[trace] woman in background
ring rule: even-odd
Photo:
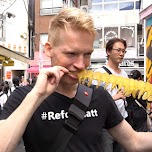
[[[5,104],[7,100],[7,96],[4,91],[4,82],[2,80],[0,83],[0,115],[2,111]]]
[[[130,123],[134,130],[139,131],[145,132],[149,131],[147,123],[147,115],[146,111],[147,105],[147,101],[140,99],[135,99],[131,96],[129,97],[127,97],[126,100],[128,104],[127,106],[128,116],[127,121]],[[130,72],[130,78],[134,78],[133,79],[141,81],[142,79],[142,75],[139,70],[134,70]]]

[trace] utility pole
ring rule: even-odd
[[[0,14],[0,41],[5,41],[5,28],[6,20],[6,16],[2,14]]]

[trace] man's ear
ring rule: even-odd
[[[106,49],[106,53],[108,57],[110,53],[109,52],[111,51],[107,50]]]
[[[51,57],[52,46],[50,42],[46,42],[44,46],[44,48],[45,54],[49,57]]]

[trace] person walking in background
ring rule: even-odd
[[[2,111],[5,104],[7,100],[7,96],[4,91],[4,82],[2,80],[0,83],[0,115]]]
[[[134,130],[139,131],[146,132],[150,130],[148,128],[149,124],[147,124],[147,112],[146,114],[147,102],[145,100],[139,99],[135,99],[131,96],[126,98],[127,104],[128,118],[127,122],[128,121],[130,123]],[[142,75],[139,70],[134,70],[130,72],[130,78],[137,80],[142,81]]]
[[[26,79],[26,85],[30,85],[31,83],[30,79]]]
[[[8,98],[10,95],[10,89],[9,82],[8,81],[4,81],[4,91],[3,89],[4,92],[7,96]]]
[[[18,76],[14,76],[12,80],[13,84],[13,85],[10,90],[11,90],[12,93],[16,88],[20,86],[20,80]]]
[[[24,76],[21,76],[19,86],[25,86],[26,84],[25,79],[24,81]]]
[[[31,81],[32,85],[34,83],[35,85],[37,78],[38,77],[34,77],[33,79],[32,77],[32,83]]]
[[[126,41],[123,39],[117,38],[113,38],[108,41],[106,45],[107,63],[106,65],[94,71],[97,72],[112,74],[117,76],[121,76],[127,78],[128,76],[126,72],[119,67],[119,64],[123,61],[127,46]],[[111,85],[108,85],[108,87],[106,87],[106,89],[112,97],[114,100],[121,114],[124,118],[128,118],[128,114],[125,108],[127,103],[126,102],[126,98],[124,94],[123,89],[122,90],[118,90],[117,86],[115,89],[111,90]],[[103,129],[103,150],[105,152],[124,152],[124,148],[119,144],[118,144],[112,136],[108,133],[106,129]],[[102,84],[103,86],[105,85],[103,84]]]

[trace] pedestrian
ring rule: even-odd
[[[30,83],[30,79],[26,79],[26,85],[30,85],[31,81]]]
[[[34,83],[35,85],[37,78],[38,77],[34,77],[33,79],[32,77],[32,82],[30,83]]]
[[[20,86],[20,80],[18,76],[14,76],[12,80],[13,84],[13,85],[10,90],[11,90],[12,93],[16,88]]]
[[[21,76],[19,86],[25,86],[26,84],[25,79],[24,81],[24,76]]]
[[[107,61],[106,65],[101,68],[96,69],[95,72],[98,72],[112,74],[117,76],[121,76],[127,78],[128,76],[126,72],[122,69],[119,66],[119,64],[123,62],[124,56],[126,52],[127,44],[125,40],[124,39],[116,38],[112,38],[106,43],[106,47]],[[122,90],[118,90],[118,87],[117,87],[113,89],[111,87],[113,86],[109,85],[106,88],[107,90],[114,100],[121,114],[124,118],[128,118],[128,114],[126,110],[126,97],[123,91],[123,88]],[[103,129],[103,137],[102,135],[103,141],[103,151],[106,152],[123,152],[125,151],[123,147],[110,135],[106,129]]]
[[[10,94],[10,92],[9,82],[8,81],[4,81],[4,87],[3,91],[7,96],[8,98]]]
[[[7,96],[4,91],[4,82],[2,80],[0,83],[0,114],[1,114],[4,106],[7,100]]]
[[[127,104],[127,108],[126,108],[128,112],[129,116],[128,119],[128,123],[129,121],[134,130],[144,132],[150,131],[149,130],[148,128],[150,124],[146,123],[148,122],[147,119],[147,101],[140,99],[136,98],[135,100],[132,96],[132,95],[126,98]],[[136,70],[132,70],[130,73],[130,78],[140,81],[142,81],[142,75],[140,71]]]
[[[21,87],[17,87],[8,100],[5,105],[5,109],[3,114],[0,118],[5,120],[0,121],[0,151],[13,151],[22,136],[24,141],[26,151],[31,152],[50,152],[56,137],[63,125],[70,128],[75,131],[64,151],[67,152],[75,152],[79,151],[84,152],[96,152],[101,150],[102,146],[102,128],[106,128],[113,137],[129,151],[136,152],[134,151],[146,152],[152,150],[152,133],[145,133],[135,132],[129,124],[125,120],[120,113],[108,92],[101,87],[92,86],[93,92],[90,103],[83,121],[80,124],[78,129],[71,125],[66,121],[70,114],[73,116],[75,121],[81,117],[82,112],[79,117],[74,117],[68,110],[70,106],[80,106],[77,110],[81,112],[86,108],[84,104],[77,102],[79,105],[74,105],[73,98],[78,94],[89,96],[88,92],[76,92],[80,85],[78,82],[78,73],[86,69],[90,64],[91,53],[93,52],[93,44],[95,37],[95,30],[91,16],[82,10],[77,8],[65,8],[57,15],[53,17],[49,26],[48,37],[48,42],[44,45],[46,55],[51,58],[51,67],[41,69],[40,71],[35,85]]]

